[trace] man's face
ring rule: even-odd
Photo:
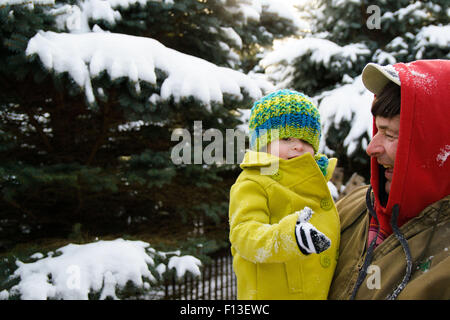
[[[400,123],[400,116],[398,115],[391,118],[385,118],[380,116],[376,116],[375,119],[376,126],[378,131],[372,139],[366,150],[367,154],[371,157],[375,157],[378,163],[384,167],[385,167],[385,176],[387,180],[385,187],[386,193],[389,193],[391,185],[398,142]]]
[[[275,155],[283,159],[288,160],[292,158],[298,157],[302,155],[307,152],[314,156],[314,149],[311,144],[299,139],[295,138],[286,138],[273,141],[267,146],[267,152]]]

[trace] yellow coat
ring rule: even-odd
[[[233,268],[237,278],[238,299],[326,299],[337,261],[340,236],[340,228],[339,217],[327,185],[336,165],[337,159],[330,159],[326,178],[322,173],[311,154],[306,153],[300,157],[288,160],[284,160],[267,153],[248,151],[241,166],[243,171],[231,189],[229,213],[231,250],[233,255]],[[295,227],[298,216],[295,212],[303,209],[306,205],[314,211],[310,222],[331,240],[330,248],[319,254],[302,255],[295,240]]]

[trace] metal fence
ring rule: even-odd
[[[176,279],[175,274],[172,278],[165,281],[164,290],[164,299],[191,300],[235,300],[237,288],[236,283],[236,278],[232,266],[232,257],[229,250],[213,258],[212,262],[208,264],[204,264],[201,269],[202,273],[200,277],[194,277],[189,273],[182,279]]]

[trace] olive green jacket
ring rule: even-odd
[[[413,265],[411,277],[397,299],[450,299],[450,197],[449,195],[424,209],[418,216],[405,223],[400,229],[407,241],[410,249]],[[351,295],[365,258],[369,223],[369,216],[365,200],[367,186],[359,188],[338,202],[336,206],[341,220],[341,238],[339,252],[339,257],[328,298],[333,299],[349,299]],[[374,249],[372,263],[367,270],[367,274],[356,294],[355,299],[386,299],[397,287],[402,281],[406,272],[406,260],[404,250],[393,233]]]

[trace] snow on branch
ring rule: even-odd
[[[46,5],[51,6],[55,4],[55,0],[1,0],[0,3],[0,8],[9,5],[11,6],[16,5],[25,5],[28,9],[33,9],[35,5]]]
[[[195,276],[200,276],[201,274],[199,267],[202,265],[200,260],[192,256],[184,256],[182,257],[174,256],[170,258],[168,265],[168,269],[175,269],[176,271],[177,277],[179,278],[183,277],[185,273],[189,271],[191,273]]]
[[[350,69],[354,68],[354,65],[358,63],[361,58],[370,55],[370,50],[362,43],[355,43],[344,46],[340,46],[329,40],[318,38],[312,38],[308,37],[300,39],[291,38],[284,41],[275,46],[273,51],[268,53],[260,62],[261,67],[265,68],[265,72],[272,81],[278,83],[277,87],[287,87],[292,86],[292,82],[295,76],[298,76],[298,72],[294,64],[306,56],[311,65],[321,65],[334,72],[339,70],[343,73]]]
[[[29,41],[26,53],[29,56],[36,54],[46,68],[57,73],[67,72],[80,87],[84,88],[87,99],[90,104],[96,102],[91,80],[106,71],[112,80],[122,77],[126,77],[135,84],[136,92],[140,92],[139,82],[144,81],[156,86],[157,80],[156,69],[163,71],[167,76],[162,82],[160,95],[163,100],[173,97],[176,103],[183,98],[191,96],[209,106],[212,102],[223,103],[223,95],[227,94],[242,100],[244,90],[252,100],[260,98],[265,90],[272,88],[269,83],[260,78],[252,77],[231,69],[217,66],[205,60],[170,49],[154,39],[107,32],[95,32],[78,34],[47,32],[40,31]]]
[[[365,88],[360,75],[354,79],[348,77],[345,85],[336,88],[322,93],[322,94],[313,98],[320,101],[319,110],[323,123],[323,132],[321,144],[322,148],[326,147],[325,139],[329,129],[333,125],[338,125],[342,120],[346,120],[352,123],[350,131],[344,141],[344,146],[347,147],[347,155],[351,156],[354,151],[356,151],[361,136],[365,133],[370,137],[372,136],[372,127],[373,123],[370,108],[373,98],[373,94]],[[330,152],[330,150],[322,150],[322,152]]]
[[[235,17],[239,19],[235,21],[236,24],[245,25],[251,21],[260,22],[265,15],[272,16],[276,19],[279,18],[289,20],[298,30],[309,29],[309,24],[304,20],[299,18],[300,14],[293,1],[265,0],[243,0],[230,2],[229,5],[226,0],[222,0],[224,6],[224,10],[236,15]]]
[[[419,50],[416,55],[416,59],[422,59],[423,52],[425,51],[427,46],[435,46],[440,48],[445,49],[449,48],[450,44],[450,25],[442,26],[436,26],[430,25],[432,26],[423,27],[417,35],[415,39],[415,44],[414,48]]]
[[[310,60],[316,63],[321,63],[328,66],[332,60],[332,58],[338,56],[349,63],[353,63],[356,62],[359,55],[366,55],[370,54],[370,50],[365,45],[361,43],[350,44],[342,47],[329,40],[317,38],[304,38],[300,39],[290,39],[279,46],[279,48],[268,54],[261,60],[261,64],[265,69],[272,65],[281,63],[292,64],[297,59],[305,55],[311,55]]]
[[[11,296],[19,296],[23,300],[67,299],[74,300],[88,300],[90,293],[100,293],[100,299],[112,298],[117,299],[117,291],[123,289],[130,281],[135,287],[151,291],[151,284],[158,282],[150,270],[149,266],[155,267],[155,259],[166,259],[168,255],[172,256],[168,263],[168,268],[162,263],[156,268],[156,272],[162,274],[172,268],[176,269],[177,276],[182,277],[188,271],[196,276],[200,276],[201,261],[191,255],[179,256],[181,252],[158,252],[147,243],[142,241],[132,241],[119,238],[115,240],[94,242],[81,245],[75,244],[69,244],[56,250],[57,255],[50,252],[46,258],[39,252],[30,257],[39,260],[29,263],[23,263],[17,259],[16,263],[18,267],[12,277],[19,279],[18,283],[9,290],[3,290],[0,294],[0,299],[7,299]]]

